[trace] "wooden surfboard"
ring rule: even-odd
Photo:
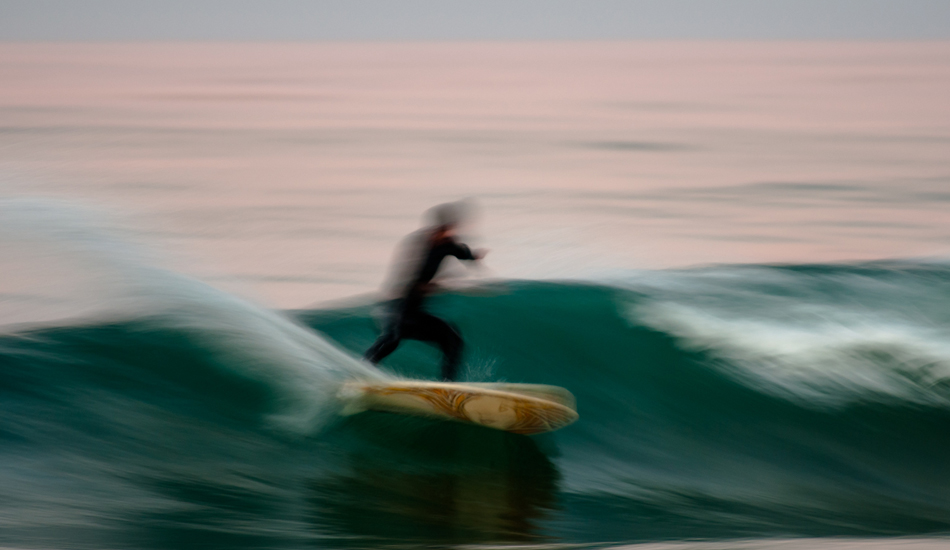
[[[342,389],[339,396],[347,403],[342,414],[353,414],[367,410],[373,410],[425,416],[469,423],[520,434],[536,434],[552,431],[571,424],[578,419],[573,396],[566,389],[554,386],[527,384],[434,382],[411,380],[386,382],[347,382]]]

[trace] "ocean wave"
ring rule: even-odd
[[[175,529],[213,541],[212,547],[235,547],[230,533],[271,544],[331,546],[409,544],[588,542],[776,536],[915,535],[950,532],[949,408],[945,405],[947,268],[936,265],[747,266],[641,273],[615,283],[504,281],[432,298],[432,311],[457,323],[466,341],[464,379],[555,384],[575,394],[581,420],[564,430],[531,438],[459,424],[374,412],[341,418],[336,391],[342,381],[359,377],[436,378],[439,352],[423,343],[406,342],[376,370],[356,357],[379,335],[370,303],[294,312],[274,312],[169,270],[136,261],[135,305],[122,316],[94,316],[19,326],[0,337],[0,528],[0,543],[57,546],[56,526],[65,520],[81,526],[98,544],[116,534],[146,538]],[[18,510],[42,511],[31,524]]]

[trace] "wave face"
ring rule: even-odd
[[[343,379],[377,375],[356,358],[377,336],[371,304],[278,314],[172,274],[152,273],[150,289],[163,289],[153,311],[98,321],[36,325],[0,335],[0,545],[27,548],[211,548],[358,547],[414,544],[626,542],[749,537],[902,536],[950,533],[950,268],[941,264],[881,263],[857,265],[715,267],[685,271],[634,273],[609,283],[501,282],[433,299],[432,310],[458,324],[466,340],[465,378],[553,384],[569,388],[577,397],[581,421],[559,432],[530,438],[463,425],[375,412],[340,418],[335,390]],[[436,351],[419,342],[407,342],[384,365],[388,374],[431,379],[439,370]]]

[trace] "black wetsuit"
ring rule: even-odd
[[[366,352],[364,358],[375,364],[393,352],[403,338],[434,343],[439,346],[444,355],[442,366],[442,379],[454,381],[461,358],[463,343],[458,330],[444,321],[426,312],[422,308],[430,283],[436,274],[442,261],[448,256],[453,256],[461,260],[475,260],[471,250],[465,245],[457,242],[451,238],[446,238],[437,243],[427,242],[424,254],[418,267],[412,275],[401,298],[393,301],[392,305],[391,318],[383,333]]]

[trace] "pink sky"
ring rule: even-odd
[[[488,263],[500,277],[584,277],[617,268],[657,268],[732,262],[819,262],[947,254],[950,222],[950,43],[609,42],[597,43],[236,44],[0,44],[0,179],[7,195],[51,196],[101,205],[130,220],[154,243],[181,257],[180,268],[199,275],[242,281],[274,305],[293,307],[375,289],[382,278],[393,246],[431,204],[464,196],[478,197],[483,207],[479,241],[493,250]]]

